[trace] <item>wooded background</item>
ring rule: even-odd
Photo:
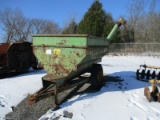
[[[76,23],[75,18],[76,17],[72,17],[63,28],[60,28],[58,24],[57,24],[53,21],[45,19],[40,19],[36,18],[30,19],[25,16],[24,15],[21,10],[22,9],[15,9],[7,8],[1,11],[0,12],[0,26],[4,33],[5,33],[3,37],[3,41],[8,43],[15,42],[32,41],[32,34],[89,34],[94,36],[106,38],[109,33],[114,25],[116,21],[112,17],[112,15],[103,9],[103,4],[100,3],[99,0],[95,0],[88,10],[84,15],[82,19],[79,23]],[[127,22],[127,30],[125,30],[122,26],[121,29],[120,29],[112,42],[115,43],[158,43],[160,42],[159,37],[160,39],[160,11],[155,11],[156,1],[157,0],[152,0],[151,4],[148,5],[148,4],[147,0],[132,0],[127,4],[126,9],[128,12],[127,18],[125,18]],[[146,12],[146,6],[149,6],[149,8]]]

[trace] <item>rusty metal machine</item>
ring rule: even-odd
[[[33,67],[35,70],[37,67],[37,60],[34,54],[33,53],[32,47],[31,44],[32,43],[26,42],[22,43],[0,43],[0,74],[1,74],[13,71],[22,71],[27,70],[31,67]]]
[[[91,87],[95,90],[100,90],[103,85],[103,70],[101,65],[96,63],[101,61],[102,57],[108,52],[108,49],[110,42],[115,35],[118,29],[122,24],[125,25],[126,21],[122,18],[117,21],[117,22],[112,30],[108,36],[107,39],[101,38],[96,37],[85,34],[64,34],[58,35],[60,34],[54,35],[53,34],[47,35],[33,35],[33,47],[34,53],[37,58],[43,65],[43,67],[47,73],[43,78],[42,76],[42,81],[43,87],[38,91],[29,97],[28,101],[30,105],[31,104],[37,101],[46,96],[50,95],[54,95],[55,97],[55,104],[59,104],[60,102],[58,99],[58,95],[59,93],[71,88],[88,82],[91,83]],[[87,76],[83,76],[84,73],[90,73],[90,76],[86,77]]]
[[[156,66],[152,66],[144,64],[145,65],[140,65],[140,69],[138,69],[137,68],[136,77],[138,80],[142,80],[147,81],[151,79],[155,79],[160,80],[160,67]]]
[[[144,90],[144,94],[149,102],[154,101],[152,100],[159,102],[160,102],[160,94],[157,86],[154,85],[156,84],[160,84],[160,80],[157,80],[153,79],[148,81],[152,84],[152,92],[150,92],[150,90],[148,86],[146,86]]]

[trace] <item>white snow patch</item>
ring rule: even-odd
[[[47,73],[42,70],[38,72],[33,72],[22,75],[17,76],[10,78],[0,79],[0,120],[6,116],[4,115],[12,111],[12,107],[17,105],[19,103],[26,97],[29,95],[27,94],[32,94],[36,91],[42,87],[41,78],[42,77]]]
[[[156,66],[160,66],[159,58],[150,57],[130,56],[104,56],[101,63],[103,67],[104,74],[114,77],[117,76],[119,77],[124,81],[120,82],[107,82],[105,86],[98,92],[88,93],[79,94],[65,102],[60,106],[61,108],[55,111],[49,110],[46,114],[42,116],[39,120],[46,118],[50,120],[57,117],[60,117],[60,120],[70,120],[70,118],[63,117],[64,111],[66,110],[73,113],[72,120],[118,120],[116,119],[123,120],[160,120],[160,103],[156,102],[151,102],[149,103],[143,94],[144,86],[151,86],[149,83],[141,81],[136,80],[136,71],[139,67],[140,63],[141,64],[147,63],[145,64]],[[0,79],[0,119],[3,119],[7,113],[12,111],[11,106],[15,106],[29,94],[33,93],[42,87],[41,78],[46,74],[43,70],[38,72],[26,74],[10,78]]]

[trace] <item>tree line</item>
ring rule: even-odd
[[[121,34],[122,42],[127,42],[146,43],[146,42],[150,43],[160,42],[159,37],[160,39],[160,11],[156,11],[155,9],[157,4],[156,5],[157,0],[154,0],[150,1],[150,5],[148,0],[131,0],[127,7],[128,15],[127,21],[128,25],[128,30],[126,31],[122,31]]]
[[[35,18],[30,19],[26,18],[20,9],[14,9],[8,8],[1,11],[0,12],[0,26],[3,31],[5,34],[3,37],[4,41],[8,43],[12,42],[16,42],[31,41],[32,39],[31,35],[34,34],[89,34],[94,36],[106,38],[109,33],[113,27],[115,23],[114,19],[113,19],[111,14],[107,12],[103,9],[103,4],[98,1],[100,0],[95,0],[91,6],[88,10],[84,15],[82,19],[79,23],[76,23],[74,16],[63,28],[60,28],[58,24],[53,21],[45,19],[41,19]],[[132,0],[127,4],[126,9],[128,12],[127,18],[125,18],[127,21],[127,29],[125,29],[121,28],[116,35],[113,41],[111,41],[115,43],[120,42],[126,42],[130,43],[139,42],[143,43],[144,42],[159,42],[160,34],[160,11],[155,11],[156,1],[157,0],[152,0],[151,4],[147,5],[148,4],[147,0]],[[149,6],[149,10],[145,11],[145,10],[147,6]]]
[[[4,41],[8,43],[13,42],[20,42],[27,41],[31,40],[31,35],[34,34],[51,34],[55,33],[56,34],[60,32],[60,28],[59,28],[58,24],[54,23],[53,21],[42,19],[32,18],[34,19],[29,19],[23,15],[22,11],[20,9],[16,9],[14,10],[10,8],[8,8],[1,11],[0,12],[0,26],[3,31],[4,31],[5,35],[3,37]]]

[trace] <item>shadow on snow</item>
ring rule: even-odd
[[[143,88],[146,86],[150,86],[150,83],[142,81],[137,80],[136,77],[136,73],[132,71],[121,71],[123,72],[118,72],[111,74],[109,74],[105,76],[104,77],[105,84],[104,85],[101,89],[100,91],[96,91],[92,90],[91,86],[90,86],[84,90],[79,92],[80,91],[76,91],[76,93],[74,95],[70,96],[65,100],[67,102],[64,103],[62,105],[62,107],[67,105],[68,106],[73,104],[74,102],[86,99],[94,98],[95,97],[105,93],[107,94],[107,92],[123,92],[127,91],[132,90]],[[66,100],[71,98],[72,99],[67,101]]]

